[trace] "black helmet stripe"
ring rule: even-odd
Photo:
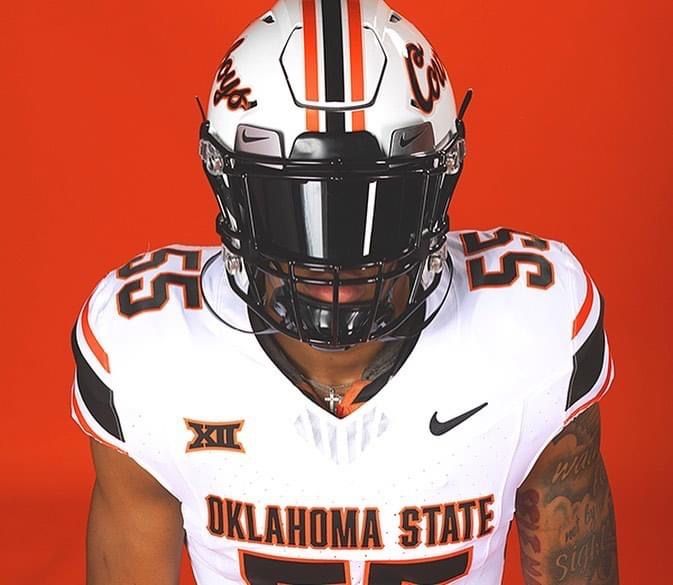
[[[338,102],[343,103],[345,99],[345,86],[342,5],[341,0],[321,0],[325,82],[325,98],[327,102]],[[327,111],[326,116],[327,132],[345,133],[345,112]]]

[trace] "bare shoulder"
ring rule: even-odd
[[[600,449],[601,421],[599,406],[596,404],[581,414],[551,441],[518,491],[516,501],[516,513],[521,549],[521,559],[526,585],[544,585],[555,583],[614,585],[618,583],[618,578],[614,508],[608,479]]]

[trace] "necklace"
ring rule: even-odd
[[[329,403],[329,409],[331,413],[335,412],[336,405],[337,405],[341,402],[342,398],[341,396],[335,393],[334,389],[330,389],[330,395],[322,399]]]
[[[349,383],[332,385],[322,383],[303,376],[302,375],[303,380],[310,385],[317,394],[322,397],[323,401],[328,402],[329,412],[334,413],[337,405],[342,401],[344,392],[348,388],[353,384]],[[327,392],[327,396],[323,395]]]

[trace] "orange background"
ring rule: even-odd
[[[2,288],[2,505],[0,582],[16,584],[83,584],[86,503],[93,479],[86,440],[69,419],[68,397],[72,370],[68,336],[78,309],[100,276],[142,250],[174,242],[213,243],[215,206],[200,167],[196,147],[199,118],[193,95],[206,97],[216,66],[237,33],[270,5],[267,0],[233,2],[83,1],[48,2],[44,0],[4,4],[0,35],[2,120],[1,154],[3,283]],[[607,299],[607,322],[617,370],[616,385],[603,403],[604,425],[603,447],[616,501],[622,582],[630,585],[670,583],[670,527],[673,523],[670,422],[671,405],[671,223],[673,115],[672,44],[673,4],[668,0],[466,1],[397,0],[394,6],[418,25],[435,45],[451,75],[457,96],[473,86],[476,95],[468,115],[469,161],[452,208],[455,228],[510,226],[566,241],[589,269]],[[516,542],[508,550],[506,585],[520,583]]]

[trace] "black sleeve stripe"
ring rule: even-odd
[[[599,297],[600,311],[597,323],[591,333],[583,344],[574,355],[573,360],[574,365],[569,387],[566,410],[570,408],[590,392],[597,382],[603,369],[606,347],[603,323],[603,298]]]
[[[124,443],[124,439],[118,415],[114,405],[113,393],[96,374],[83,356],[78,345],[75,326],[71,338],[72,348],[76,364],[76,379],[80,394],[88,410],[100,426],[117,439]]]

